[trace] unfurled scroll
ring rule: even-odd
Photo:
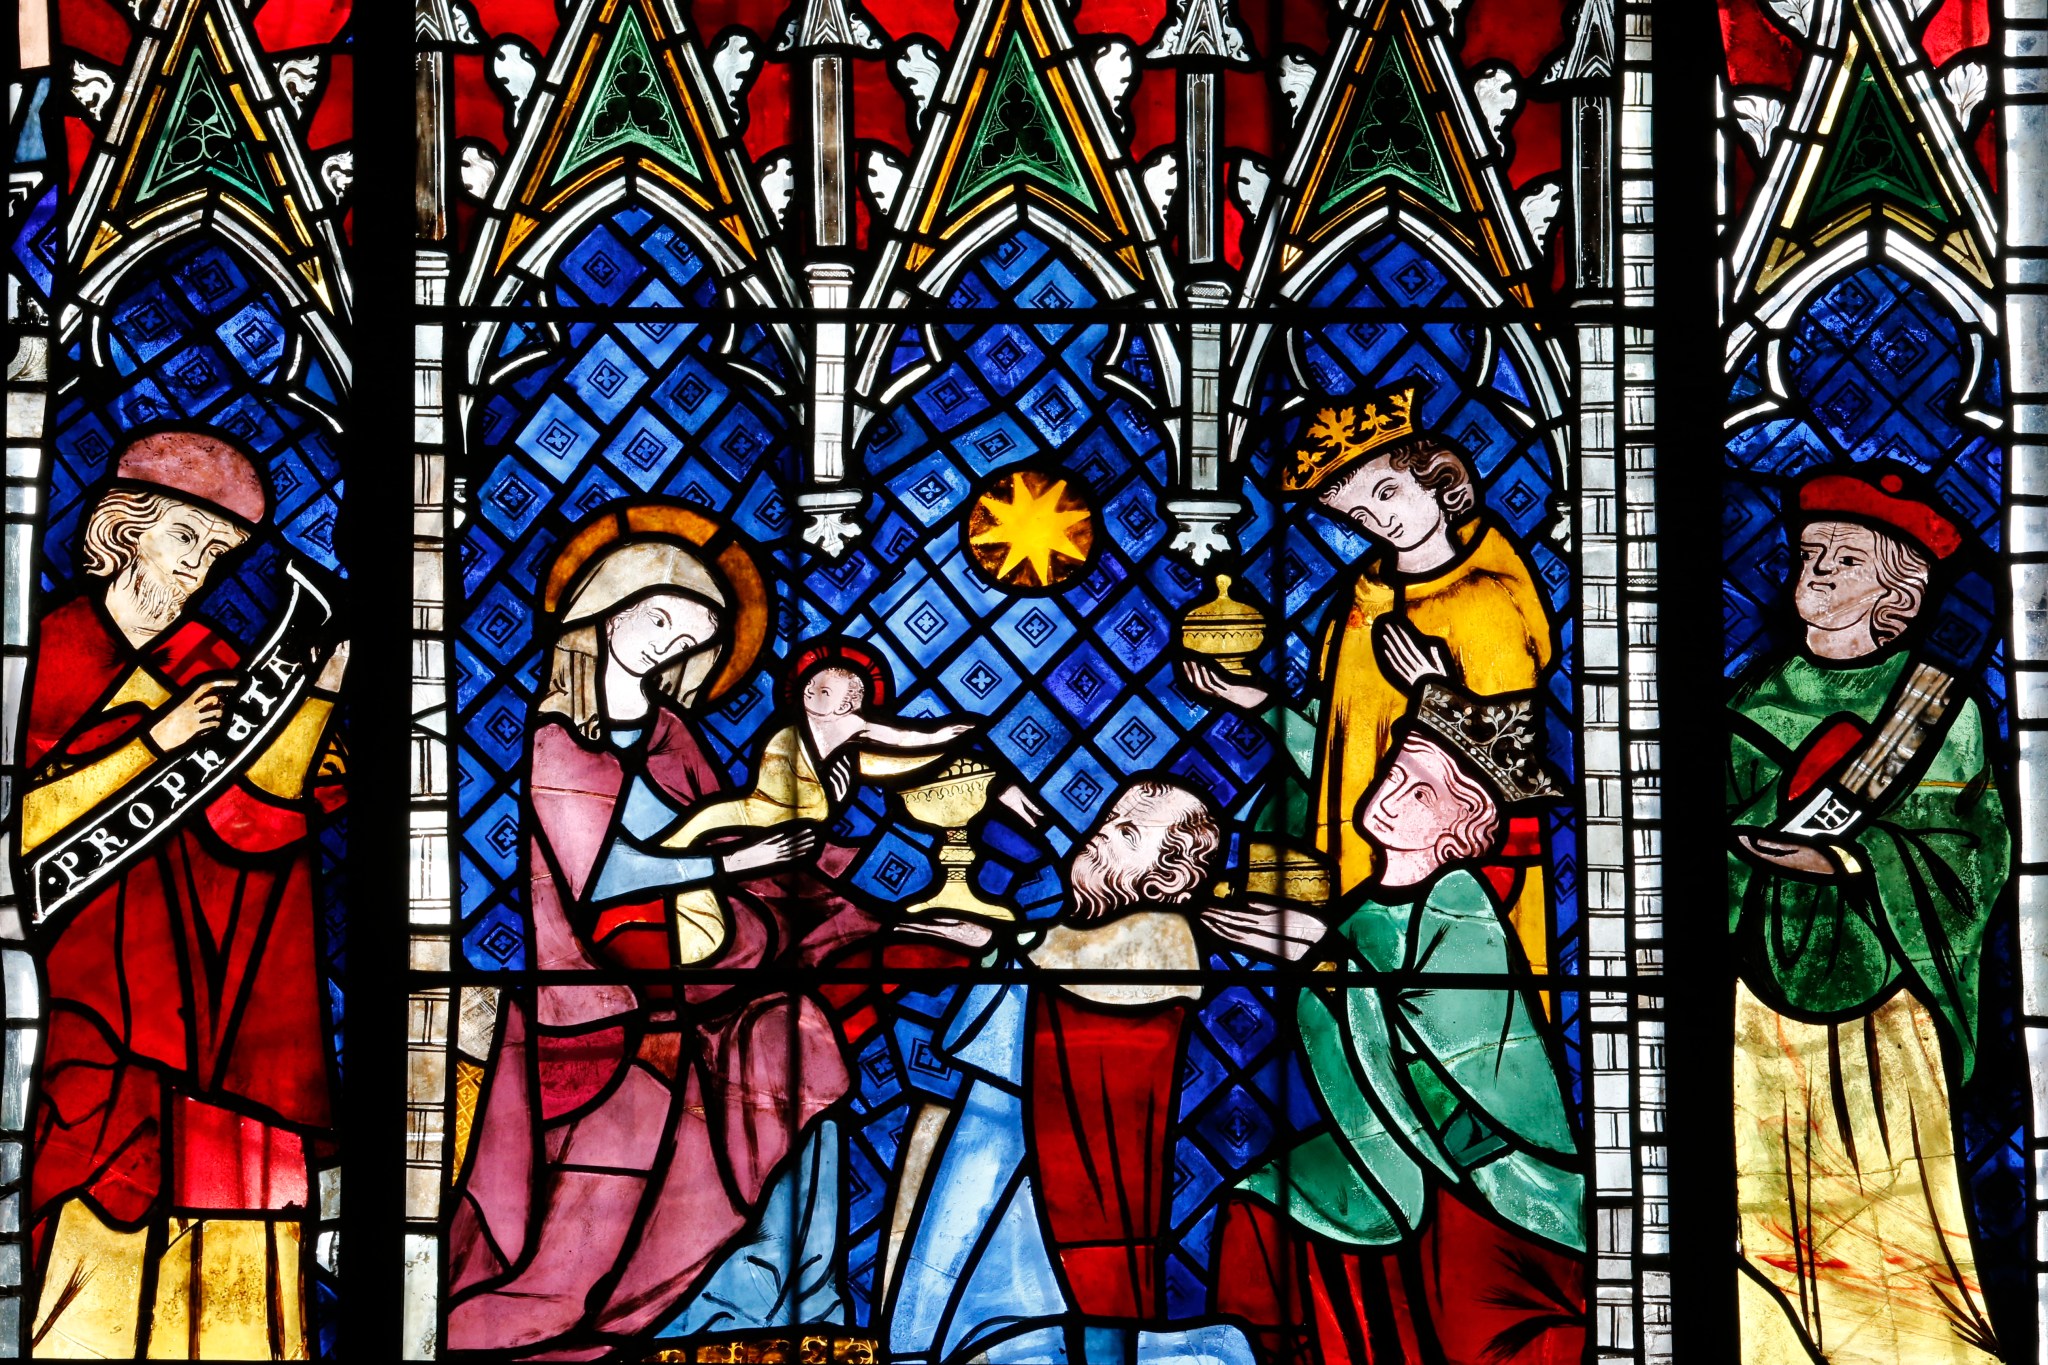
[[[286,566],[292,593],[278,622],[225,696],[221,723],[154,764],[39,851],[33,862],[34,922],[43,924],[68,906],[88,898],[261,756],[276,733],[293,715],[311,680],[325,628],[332,616],[331,605],[293,563]]]

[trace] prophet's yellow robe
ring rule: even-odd
[[[1384,558],[1367,562],[1358,577],[1348,612],[1334,616],[1323,638],[1320,672],[1327,685],[1314,776],[1316,846],[1337,864],[1340,891],[1347,894],[1374,874],[1377,851],[1355,823],[1359,808],[1389,752],[1394,726],[1407,712],[1408,696],[1382,672],[1372,635],[1373,622],[1390,613],[1403,614],[1420,633],[1443,640],[1468,690],[1481,695],[1531,690],[1554,653],[1552,624],[1528,563],[1504,533],[1482,514],[1457,529],[1462,551],[1453,562],[1428,578],[1402,580]],[[1509,913],[1532,967],[1540,971],[1547,960],[1547,927],[1542,876],[1532,869]]]

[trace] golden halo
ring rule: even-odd
[[[622,538],[662,537],[695,547],[723,580],[730,597],[731,645],[723,666],[704,694],[707,700],[716,701],[746,676],[766,639],[769,609],[764,581],[754,559],[736,530],[690,507],[668,501],[643,501],[609,505],[585,521],[559,549],[543,588],[542,607],[551,615],[559,611],[562,598],[589,560]]]

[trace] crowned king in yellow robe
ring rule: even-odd
[[[1503,532],[1482,513],[1455,529],[1461,552],[1451,563],[1428,577],[1406,581],[1393,573],[1385,556],[1366,561],[1358,575],[1348,612],[1335,612],[1322,640],[1320,671],[1329,688],[1322,712],[1314,778],[1316,846],[1337,863],[1340,893],[1348,893],[1373,875],[1377,851],[1356,824],[1356,815],[1390,748],[1393,727],[1407,713],[1407,695],[1383,673],[1373,640],[1372,625],[1383,615],[1400,612],[1419,633],[1443,640],[1468,690],[1481,696],[1532,689],[1553,655],[1553,628],[1530,567]],[[1532,967],[1540,971],[1548,959],[1543,878],[1532,869],[1509,913]]]

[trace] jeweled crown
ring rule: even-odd
[[[1282,475],[1283,491],[1290,493],[1312,492],[1374,451],[1415,434],[1412,412],[1417,386],[1411,383],[1381,391],[1363,403],[1320,409],[1291,453],[1291,462]]]
[[[1559,797],[1564,793],[1543,760],[1532,692],[1477,697],[1442,682],[1425,683],[1416,704],[1415,719],[1423,732],[1452,751],[1509,806]]]

